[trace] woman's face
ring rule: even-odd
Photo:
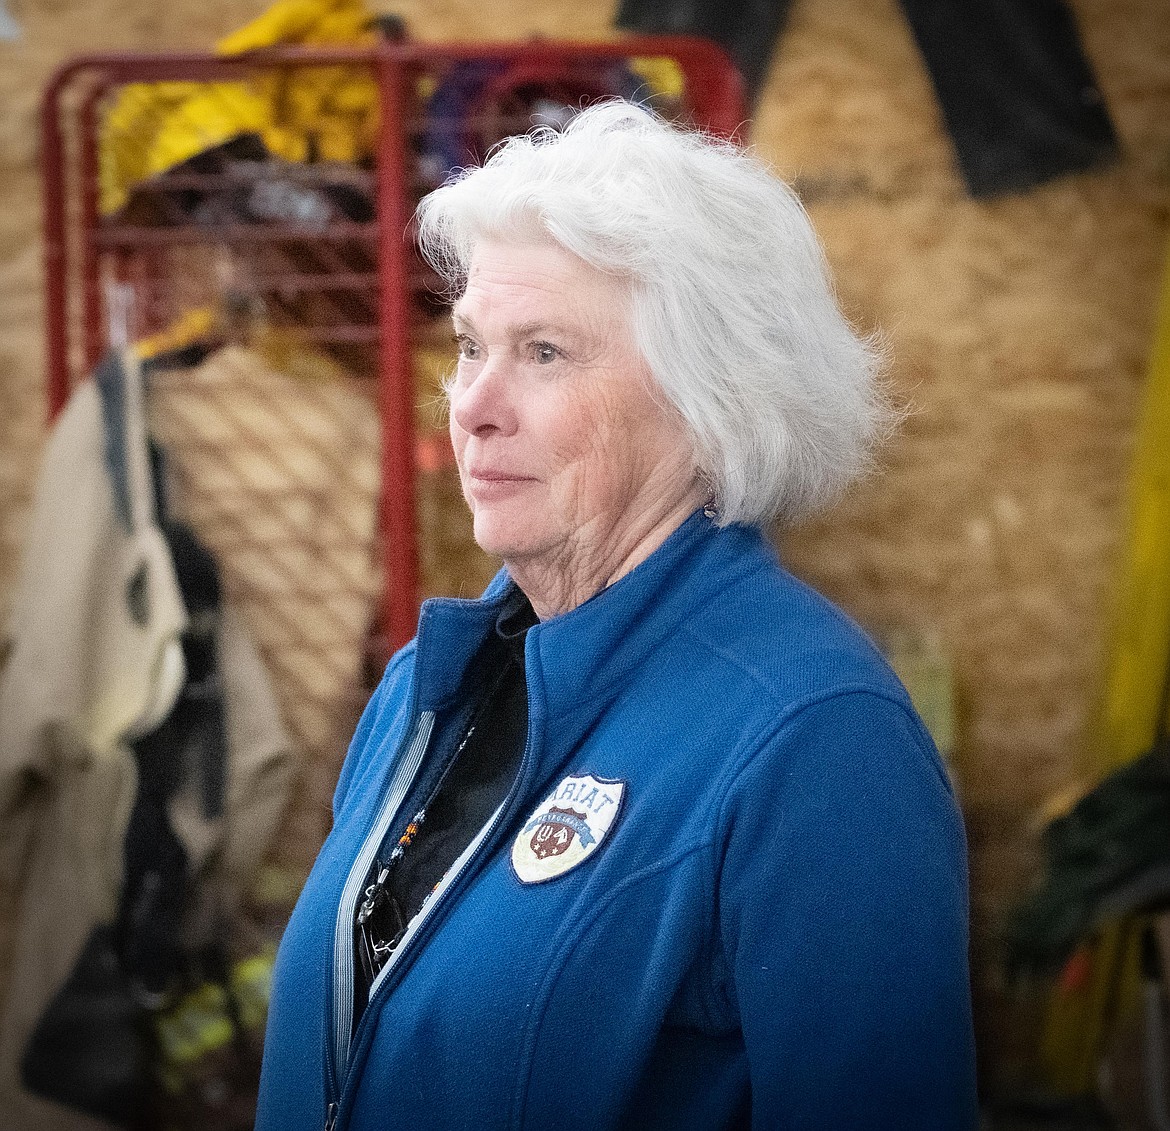
[[[479,545],[514,566],[597,575],[598,587],[608,583],[623,553],[696,490],[690,448],[678,415],[660,405],[652,394],[649,371],[633,345],[628,327],[626,293],[620,281],[598,271],[553,243],[513,244],[484,241],[477,246],[471,262],[467,286],[453,313],[460,357],[450,396],[450,429],[465,498],[474,515],[474,534]]]

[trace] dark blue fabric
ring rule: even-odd
[[[526,643],[530,751],[497,835],[437,905],[359,1025],[343,1087],[337,1129],[730,1127],[950,1131],[976,1125],[976,1107],[967,961],[966,857],[961,821],[937,754],[895,676],[859,630],[827,602],[783,571],[761,532],[739,526],[720,530],[698,512],[639,567],[577,609],[531,628]],[[509,580],[502,572],[481,601],[430,601],[423,608],[418,639],[393,659],[359,726],[335,795],[335,823],[289,924],[277,961],[257,1125],[263,1131],[297,1131],[324,1125],[333,928],[341,889],[417,710],[450,704],[465,666],[491,625]],[[554,880],[525,886],[510,865],[511,844],[533,810],[569,774],[622,781],[621,815],[593,855]]]

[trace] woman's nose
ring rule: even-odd
[[[516,430],[517,420],[513,399],[514,391],[507,377],[506,366],[496,359],[490,359],[477,369],[471,379],[464,383],[457,378],[450,395],[451,417],[455,425],[467,434],[481,436],[495,432],[510,436]]]

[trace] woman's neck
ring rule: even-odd
[[[705,492],[700,484],[672,506],[644,513],[637,518],[606,531],[584,528],[550,555],[505,561],[512,578],[529,599],[538,617],[543,621],[572,610],[624,576],[644,561],[704,502]]]

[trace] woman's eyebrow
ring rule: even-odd
[[[543,320],[533,320],[517,326],[512,332],[514,339],[524,339],[536,336],[547,335],[555,337],[571,337],[573,333],[569,329],[558,324]]]
[[[580,335],[570,328],[547,320],[536,319],[508,328],[508,335],[514,341],[519,341],[542,335],[547,335],[559,338],[574,339]],[[452,311],[452,322],[456,331],[475,333],[476,328],[473,320],[456,307]]]

